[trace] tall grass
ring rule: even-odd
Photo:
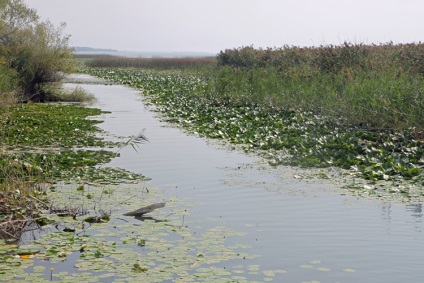
[[[209,77],[209,91],[221,97],[225,97],[234,102],[267,104],[280,109],[306,111],[329,117],[335,122],[377,129],[391,129],[400,130],[413,127],[419,132],[424,130],[424,43],[406,44],[356,45],[345,43],[340,46],[325,46],[305,48],[295,47],[286,47],[275,49],[256,49],[249,47],[227,50],[219,53],[217,59],[219,67]]]
[[[120,68],[125,68],[129,67],[133,68],[154,69],[159,69],[163,70],[174,69],[193,68],[201,66],[215,64],[217,59],[213,57],[193,58],[130,58],[107,56],[103,56],[101,57],[94,57],[90,60],[86,60],[86,65],[90,67],[97,67]]]

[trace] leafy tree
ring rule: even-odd
[[[45,97],[44,88],[46,84],[60,81],[63,77],[65,73],[70,73],[74,68],[72,50],[68,48],[69,36],[62,36],[63,29],[65,28],[65,23],[56,29],[49,21],[39,23],[15,33],[16,38],[13,51],[14,55],[10,65],[17,70],[24,97],[22,99],[29,99],[35,101],[44,101]]]
[[[8,43],[13,33],[26,26],[37,21],[39,17],[34,9],[30,9],[24,4],[22,0],[0,0],[0,44],[4,45]]]
[[[62,35],[66,24],[62,23],[58,28],[48,21],[43,22],[39,21],[38,16],[34,10],[29,8],[20,0],[0,0],[0,60],[2,59],[6,62],[6,66],[15,70],[21,94],[19,100],[25,101],[29,100],[36,101],[45,101],[45,95],[44,89],[47,84],[56,82],[63,78],[64,73],[67,73],[73,70],[72,49],[68,48],[69,39],[69,35]]]

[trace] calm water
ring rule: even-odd
[[[141,151],[137,154],[130,147],[121,151],[121,157],[113,160],[110,165],[140,173],[153,179],[145,184],[150,187],[158,187],[189,202],[196,204],[185,219],[187,225],[199,223],[206,227],[210,218],[238,231],[247,232],[246,237],[236,239],[252,247],[248,253],[261,255],[250,264],[259,264],[262,270],[284,269],[287,273],[276,276],[274,282],[304,282],[313,280],[323,282],[424,282],[424,230],[422,204],[407,205],[354,198],[338,187],[318,180],[306,182],[292,177],[298,172],[290,168],[271,168],[258,158],[229,150],[210,141],[185,134],[182,130],[171,127],[157,118],[157,114],[143,104],[141,96],[138,92],[123,86],[84,84],[84,88],[96,95],[98,102],[94,106],[113,112],[104,116],[105,122],[99,126],[112,133],[121,136],[137,135],[142,129],[150,142],[142,146]]]

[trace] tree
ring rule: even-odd
[[[16,38],[14,41],[14,57],[11,61],[11,67],[17,70],[24,97],[22,99],[29,99],[33,101],[39,101],[43,102],[45,99],[45,94],[43,89],[46,84],[57,82],[63,78],[64,74],[72,71],[74,66],[72,49],[68,48],[69,36],[62,36],[65,23],[56,29],[49,21],[38,23],[37,25],[19,31],[15,33]]]
[[[8,43],[12,34],[20,29],[29,25],[36,22],[39,18],[35,10],[29,8],[20,0],[0,0],[0,45],[4,45]]]
[[[0,0],[0,59],[4,59],[8,67],[16,71],[17,76],[21,91],[21,96],[19,99],[25,101],[30,100],[43,102],[45,98],[44,88],[47,84],[56,82],[62,79],[64,74],[73,70],[73,51],[68,47],[70,35],[64,35],[63,32],[66,25],[64,23],[56,28],[50,21],[40,22],[36,13],[33,9],[29,9],[21,0]]]

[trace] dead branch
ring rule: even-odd
[[[138,217],[151,212],[156,209],[161,208],[162,208],[165,206],[165,202],[161,203],[154,203],[154,204],[139,208],[139,209],[125,213],[124,216],[134,216]]]

